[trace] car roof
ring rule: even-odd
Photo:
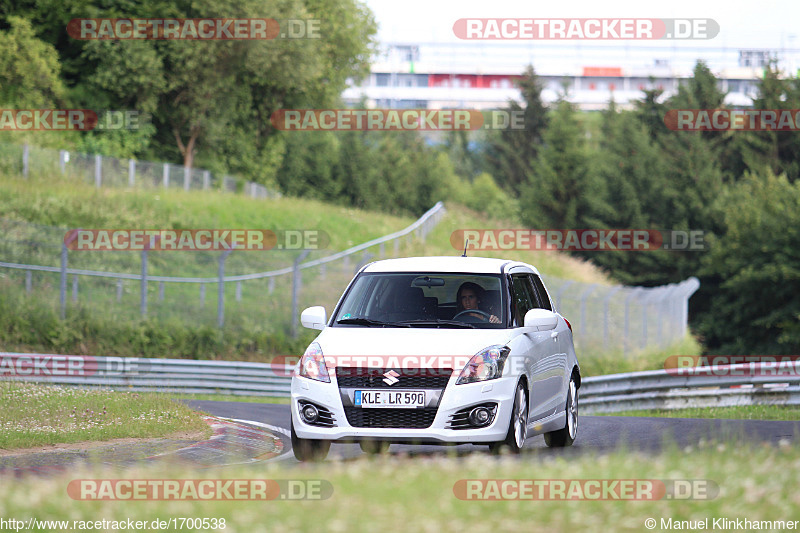
[[[432,272],[477,273],[498,274],[506,272],[513,267],[525,267],[530,269],[538,275],[538,269],[528,264],[520,262],[494,258],[450,256],[439,256],[437,257],[413,257],[381,260],[369,264],[362,270],[367,273],[384,272]]]

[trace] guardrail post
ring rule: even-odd
[[[206,284],[201,282],[200,286],[200,290],[199,295],[200,293],[200,299],[201,307],[204,307],[205,303],[206,289]]]
[[[26,270],[25,273],[25,283],[26,291],[29,295],[30,294],[32,290],[32,274],[30,270]]]
[[[122,298],[123,290],[123,284],[122,279],[118,279],[116,285],[116,296],[117,302],[120,302]]]
[[[225,283],[224,279],[225,265],[226,258],[235,250],[232,249],[224,251],[219,258],[218,279],[218,286],[217,319],[217,324],[219,328],[222,328],[224,324],[224,288]],[[240,292],[240,287],[237,287],[237,292]]]
[[[273,276],[269,278],[268,287],[268,293],[271,294],[273,293],[275,286],[275,277]]]
[[[95,184],[96,188],[100,188],[102,185],[102,155],[95,155]]]
[[[163,170],[163,178],[162,180],[164,189],[169,187],[169,163],[164,163]]]
[[[129,159],[128,168],[128,183],[129,187],[135,187],[135,182],[136,162],[134,159]]]
[[[240,302],[242,297],[242,282],[237,280],[235,288],[236,287],[235,297],[237,302]]]
[[[159,292],[158,296],[159,302],[164,302],[165,284],[162,280],[160,283],[159,281]]]
[[[23,146],[23,155],[22,159],[23,167],[23,177],[28,179],[29,171],[29,146],[26,142]]]
[[[298,300],[300,287],[302,280],[299,266],[301,261],[310,254],[310,250],[304,249],[294,261],[293,266],[292,298],[291,309],[291,321],[290,330],[292,338],[297,338],[298,308]]]

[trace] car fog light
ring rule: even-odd
[[[491,417],[491,412],[485,407],[477,407],[471,411],[469,415],[469,419],[470,423],[474,426],[482,426],[488,423]]]
[[[308,404],[302,408],[301,413],[303,418],[305,422],[312,423],[318,419],[319,415],[318,409],[314,405]]]

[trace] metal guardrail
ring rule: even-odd
[[[230,395],[289,397],[292,365],[262,363],[80,356],[41,354],[0,353],[0,379],[13,379],[57,385],[92,386],[132,391],[151,391]],[[625,410],[658,409],[677,409],[689,407],[714,407],[763,404],[800,405],[800,360],[787,363],[750,363],[628,373],[583,378],[579,405],[582,413],[611,413]]]
[[[610,413],[631,410],[659,409],[668,410],[692,407],[718,407],[767,404],[800,405],[800,360],[780,363],[748,363],[638,372],[584,378],[582,382],[580,404],[583,413]]]

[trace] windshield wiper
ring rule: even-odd
[[[464,328],[470,328],[474,329],[476,327],[472,324],[454,320],[434,319],[418,319],[416,320],[409,320],[403,321],[403,324],[407,324],[411,326],[415,326],[420,325],[424,326],[429,325],[446,325]]]
[[[355,317],[351,318],[340,319],[335,323],[339,324],[348,324],[372,326],[391,327],[410,327],[408,324],[395,322],[388,322],[365,318],[363,317]]]

